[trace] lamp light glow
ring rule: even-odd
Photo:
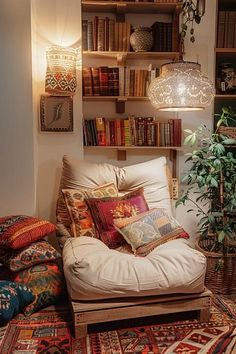
[[[152,80],[148,89],[148,96],[150,99],[152,105],[159,111],[191,111],[202,110],[211,103],[215,94],[215,88],[208,78],[201,73],[201,67],[199,63],[181,61],[177,62],[169,63],[162,65],[160,76]]]
[[[77,50],[73,48],[67,47],[53,46],[48,49],[46,53],[47,63],[47,69],[45,83],[45,91],[50,94],[57,95],[71,96],[71,95],[75,94],[77,84],[76,79],[76,68]]]

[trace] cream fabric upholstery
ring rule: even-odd
[[[98,239],[83,236],[78,238],[71,238],[66,241],[63,251],[63,255],[64,271],[67,283],[68,292],[73,300],[90,300],[106,298],[138,296],[160,295],[178,293],[199,293],[203,291],[206,266],[205,257],[204,255],[191,247],[186,240],[180,239],[174,240],[162,245],[155,249],[145,257],[136,257],[132,254],[126,254],[110,249]]]
[[[56,214],[57,218],[58,239],[61,246],[63,246],[65,242],[72,234],[70,228],[70,218],[62,195],[61,190],[70,188],[75,189],[79,189],[94,188],[98,186],[112,182],[117,186],[120,195],[127,192],[132,191],[137,188],[144,187],[144,195],[150,209],[153,208],[163,208],[168,214],[172,215],[168,181],[166,170],[167,165],[165,157],[161,157],[145,162],[121,168],[110,164],[100,163],[90,163],[83,160],[79,160],[73,157],[65,155],[63,158],[63,166]]]

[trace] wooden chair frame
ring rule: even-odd
[[[89,324],[120,320],[131,318],[136,318],[157,315],[174,313],[197,310],[199,313],[199,320],[206,323],[210,317],[210,309],[212,292],[205,288],[205,291],[199,294],[181,294],[169,295],[128,298],[110,299],[85,302],[81,302],[70,300],[74,323],[74,330],[75,338],[78,339],[87,335],[87,328]]]

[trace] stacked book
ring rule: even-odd
[[[130,42],[131,24],[124,22],[116,22],[115,20],[108,17],[102,18],[95,16],[93,21],[87,20],[82,20],[82,43],[83,51],[126,51],[124,52],[130,51]]]
[[[102,117],[97,117],[93,119],[85,119],[83,122],[83,128],[84,146],[147,146],[170,147],[181,147],[182,125],[182,119],[170,119],[166,121],[155,120],[154,117],[139,117],[129,116],[131,117],[124,118],[106,119]]]
[[[152,79],[159,76],[159,69],[151,66],[147,69],[143,69],[128,67],[114,67],[103,66],[99,67],[85,67],[82,69],[83,87],[83,96],[129,96],[142,97],[147,96],[147,89]]]
[[[152,26],[154,40],[154,44],[152,50],[156,52],[162,52],[160,51],[167,52],[174,51],[172,47],[172,35],[173,25],[172,23],[162,22],[156,21]]]
[[[219,11],[218,16],[217,40],[217,47],[220,48],[236,48],[236,11]]]

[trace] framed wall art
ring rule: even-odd
[[[73,98],[69,96],[56,96],[42,95],[40,99],[40,127],[41,131],[56,132],[73,132]]]

